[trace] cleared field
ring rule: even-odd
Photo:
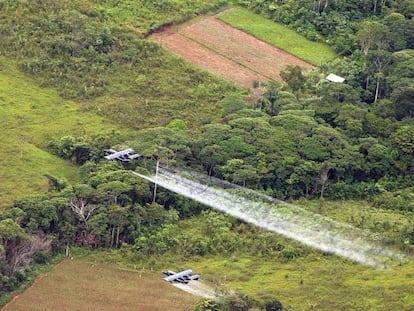
[[[267,77],[273,79],[280,80],[279,72],[288,65],[298,65],[304,68],[309,68],[313,66],[287,53],[253,37],[237,29],[231,27],[219,20],[213,17],[209,17],[182,29],[181,33],[186,36],[215,51],[220,54],[232,59],[233,61],[258,72]]]
[[[67,259],[55,266],[53,270],[39,279],[28,289],[3,308],[2,310],[24,311],[65,310],[129,310],[152,311],[175,311],[192,310],[199,298],[176,288],[162,280],[162,275],[148,272],[142,273],[138,272],[121,270],[111,265],[93,264],[77,259],[71,260]]]
[[[326,44],[318,42],[314,42],[309,40],[292,30],[282,25],[265,18],[264,17],[253,13],[245,9],[239,8],[234,8],[225,11],[217,16],[219,19],[236,28],[244,31],[263,41],[267,42],[312,64],[318,66],[328,61],[333,59],[337,56],[334,50]]]
[[[169,28],[150,37],[165,47],[194,64],[216,75],[220,76],[237,84],[243,87],[251,88],[254,81],[264,81],[273,79],[281,81],[280,72],[288,65],[298,65],[304,68],[310,68],[313,66],[304,61],[252,36],[230,26],[214,17],[207,17],[177,28]]]
[[[259,81],[264,81],[268,80],[266,77],[260,74],[242,66],[227,58],[213,51],[186,37],[179,33],[174,33],[165,37],[162,35],[155,35],[154,38],[164,46],[193,63],[193,64],[206,70],[216,75],[232,81],[238,85],[248,88],[252,86],[252,81],[256,80]]]

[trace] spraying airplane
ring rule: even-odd
[[[105,154],[105,159],[108,160],[117,160],[123,162],[129,162],[132,160],[142,157],[141,155],[134,153],[134,149],[128,148],[120,151],[117,151],[113,149],[106,149],[104,150]]]
[[[177,273],[173,271],[163,271],[163,275],[164,274],[168,276],[164,278],[165,281],[170,282],[176,281],[184,284],[188,284],[191,280],[198,280],[200,279],[200,275],[192,275],[192,271],[193,270],[189,269]]]

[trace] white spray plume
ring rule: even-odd
[[[314,248],[348,258],[356,262],[379,268],[385,268],[387,263],[404,261],[404,254],[389,249],[380,243],[381,237],[370,232],[359,229],[348,224],[344,224],[323,216],[309,212],[301,208],[273,198],[249,189],[224,181],[197,173],[175,168],[159,168],[158,173],[152,176],[148,176],[133,172],[138,176],[156,184],[162,187],[199,202],[220,211],[224,212],[244,221],[295,240]]]

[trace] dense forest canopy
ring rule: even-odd
[[[228,254],[238,249],[260,256],[272,256],[282,261],[306,255],[311,250],[298,246],[292,247],[272,234],[256,230],[232,218],[207,210],[198,204],[160,189],[154,202],[151,186],[129,173],[129,169],[151,172],[154,159],[180,166],[188,166],[214,176],[287,200],[304,198],[363,199],[370,201],[380,211],[394,211],[404,219],[392,228],[384,223],[370,224],[371,229],[382,231],[390,238],[389,243],[408,252],[414,250],[414,1],[367,0],[361,1],[316,0],[200,1],[195,0],[125,1],[120,0],[70,1],[22,1],[0,0],[0,54],[15,62],[20,70],[32,77],[40,86],[57,88],[63,98],[75,99],[84,110],[95,111],[116,123],[139,130],[138,135],[55,136],[47,142],[48,151],[80,166],[82,181],[73,185],[56,175],[47,175],[50,191],[18,199],[0,212],[0,294],[14,289],[23,279],[32,261],[45,262],[51,250],[58,251],[70,245],[127,249],[138,258],[164,253],[173,248],[182,256],[203,256],[207,254]],[[144,37],[166,24],[181,22],[203,13],[216,11],[230,4],[240,5],[288,26],[310,39],[329,43],[342,56],[306,74],[298,67],[288,67],[281,73],[284,83],[272,82],[256,86],[262,90],[261,96],[246,98],[247,92],[191,66]],[[103,161],[103,148],[130,146],[146,159],[128,166]],[[189,238],[179,228],[178,220],[190,217],[200,226],[200,233]],[[343,84],[330,83],[325,78],[331,71],[347,79]]]

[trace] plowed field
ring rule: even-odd
[[[152,35],[151,38],[178,55],[186,59],[192,63],[208,71],[225,79],[232,81],[238,85],[247,88],[252,88],[253,81],[280,80],[280,72],[288,65],[298,65],[304,68],[310,68],[313,66],[292,55],[239,30],[232,27],[214,17],[208,17],[181,27],[170,28]]]

